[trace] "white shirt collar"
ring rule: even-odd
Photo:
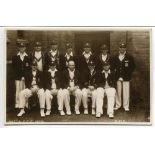
[[[50,50],[50,53],[57,53],[57,50],[53,51],[54,50]]]
[[[86,53],[85,51],[81,54],[85,55],[86,54],[92,55],[92,54],[91,50],[89,53]]]
[[[24,56],[28,56],[27,53],[24,52],[23,54],[19,52],[18,52],[17,56],[21,56],[20,55]]]
[[[103,57],[107,57],[107,54],[103,55],[105,54],[101,54],[102,56]]]
[[[69,56],[73,56],[73,55],[72,51],[70,54],[66,53],[65,56],[65,57]]]
[[[105,70],[102,71],[102,73],[105,73],[106,75],[106,73],[110,74],[111,73],[110,68],[107,73]]]
[[[48,72],[56,72],[57,71],[56,67],[55,70],[53,70],[49,69]]]

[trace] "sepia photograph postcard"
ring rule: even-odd
[[[151,83],[151,53],[152,45],[151,40],[152,29],[145,27],[5,27],[5,44],[4,42],[6,57],[6,71],[5,75],[6,83],[5,94],[6,102],[4,106],[5,116],[5,125],[23,125],[30,124],[39,125],[62,124],[69,125],[73,124],[78,125],[129,125],[151,125],[152,123]]]

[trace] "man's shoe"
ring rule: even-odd
[[[51,112],[51,110],[47,110],[46,113],[47,116],[49,116]]]
[[[65,114],[65,113],[62,109],[60,112],[61,117],[62,116],[66,115]]]
[[[76,115],[80,115],[80,111],[78,110],[76,110],[75,113]]]
[[[66,111],[67,115],[71,115],[71,111],[67,111],[67,113]]]
[[[87,115],[88,115],[88,109],[84,109],[84,114]]]
[[[109,114],[109,118],[112,119],[114,118],[114,115],[113,114]]]
[[[96,113],[94,108],[92,108],[92,115],[95,115]]]
[[[100,118],[101,117],[101,113],[97,113],[96,116],[96,118]]]
[[[127,108],[123,109],[127,112],[129,111],[129,108]]]
[[[24,109],[21,109],[17,116],[20,117],[24,115],[22,114],[26,114],[25,113]]]
[[[41,109],[40,113],[41,117],[45,117],[44,109]]]

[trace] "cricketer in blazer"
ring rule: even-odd
[[[92,53],[89,58],[89,59],[87,63],[86,59],[83,54],[78,57],[78,62],[77,63],[78,67],[77,65],[78,70],[83,72],[84,71],[88,71],[89,70],[88,66],[88,62],[93,61],[93,62],[97,62],[94,60],[96,60],[96,56]]]
[[[28,72],[29,69],[30,71],[31,67],[31,61],[27,54],[24,56],[24,60],[23,61],[20,59],[20,55],[18,54],[14,56],[13,56],[12,60],[12,64],[14,76],[15,81],[16,80],[21,80],[22,77],[25,77],[25,72]]]
[[[65,89],[66,89],[71,86],[69,85],[70,81],[69,70],[68,69],[66,70],[62,73],[62,78],[63,76],[62,81],[62,88]],[[78,70],[75,69],[74,74],[74,82],[75,86],[79,86],[79,89],[81,89],[81,76]]]
[[[81,80],[81,84],[82,88],[88,88],[88,86],[95,86],[93,87],[97,88],[96,82],[97,74],[96,70],[95,71],[95,68],[93,72],[91,76],[90,70],[88,71],[84,71],[81,76],[82,76]]]
[[[55,79],[56,87],[56,89],[60,89],[62,86],[61,80],[62,82],[61,78],[61,74],[60,71],[57,70],[55,73],[55,75],[56,76],[52,77],[50,72],[49,71],[45,71],[44,74],[44,87],[45,91],[46,89],[51,90],[52,88],[51,89],[52,83],[52,79]]]
[[[133,57],[127,53],[125,53],[125,56],[123,60],[121,62],[119,59],[119,54],[115,55],[113,59],[114,63],[114,67],[115,75],[116,80],[117,80],[121,77],[122,77],[124,81],[130,81],[131,79],[132,74],[136,66],[135,67],[135,63]]]
[[[97,71],[101,71],[105,63],[109,63],[110,65],[110,70],[112,71],[114,69],[114,65],[112,56],[108,53],[107,52],[107,57],[105,61],[102,60],[102,53],[100,53],[96,58],[96,63],[95,61],[96,65],[96,69]]]
[[[97,87],[101,87],[104,88],[106,84],[106,80],[107,81],[108,85],[111,87],[115,88],[116,86],[115,74],[109,70],[108,76],[107,79],[106,79],[105,74],[103,71],[98,72],[96,75],[96,85]]]
[[[27,71],[29,72],[25,72],[25,82],[26,88],[30,89],[32,86],[31,84],[33,80],[33,77],[32,70]],[[41,72],[37,70],[36,73],[36,77],[35,75],[36,80],[36,84],[40,89],[43,88],[43,76],[42,72]]]
[[[30,56],[31,63],[34,61],[39,62],[40,60],[41,59],[42,59],[43,70],[44,69],[45,61],[44,51],[43,53],[41,50],[41,57],[42,58],[38,59],[35,57],[35,52],[34,50]]]

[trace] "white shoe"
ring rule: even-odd
[[[114,118],[114,115],[113,114],[109,114],[109,118],[112,118],[110,119]]]
[[[123,109],[127,112],[129,111],[129,108],[127,108]]]
[[[67,111],[67,113],[66,111],[67,115],[71,115],[71,111]]]
[[[40,113],[41,117],[45,117],[44,109],[41,109]]]
[[[92,108],[92,115],[95,115],[96,113],[94,108]]]
[[[76,115],[79,115],[80,113],[79,109],[78,111],[77,109],[75,112]]]
[[[25,113],[24,109],[21,109],[17,116],[20,117],[24,115],[22,114],[26,114]]]
[[[46,113],[47,117],[49,114],[50,116],[51,110],[47,110]]]
[[[97,113],[96,116],[96,118],[100,118],[101,117],[101,113]]]
[[[88,115],[88,109],[84,109],[84,114],[87,115]]]
[[[65,112],[62,110],[60,110],[60,115],[63,116],[65,115]]]

